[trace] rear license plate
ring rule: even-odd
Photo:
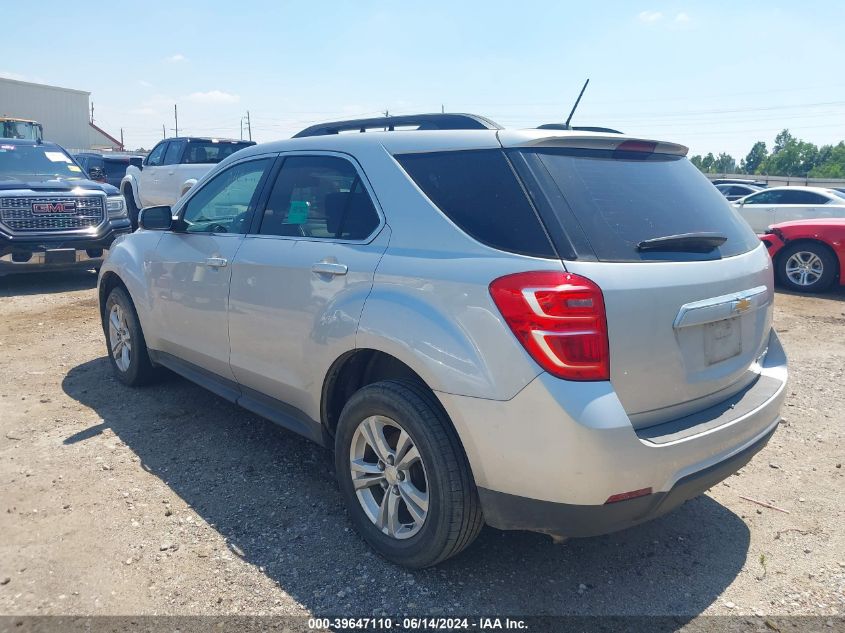
[[[52,250],[47,250],[45,254],[45,264],[71,264],[76,262],[76,249],[54,249]]]
[[[709,323],[704,325],[704,345],[706,362],[710,365],[735,357],[741,353],[741,342],[739,317]]]

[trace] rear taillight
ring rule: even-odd
[[[508,275],[495,280],[490,285],[490,293],[507,324],[535,361],[548,372],[557,377],[570,380],[592,381],[609,379],[609,352],[605,308],[602,292],[594,282],[581,276],[565,272],[537,271]]]

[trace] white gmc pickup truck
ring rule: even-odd
[[[126,201],[127,208],[133,229],[137,227],[138,212],[142,207],[161,205],[173,205],[180,197],[215,165],[238,150],[256,144],[251,141],[190,137],[177,137],[163,140],[155,146],[139,167],[133,165],[128,167],[125,175],[120,184],[120,190]]]

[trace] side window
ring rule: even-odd
[[[779,191],[766,191],[753,195],[746,200],[746,204],[784,204],[782,194],[785,192]]]
[[[246,233],[251,215],[251,211],[262,177],[272,161],[267,158],[237,164],[223,171],[211,179],[195,193],[187,203],[182,216],[187,232],[214,233]]]
[[[397,155],[397,159],[403,168],[429,199],[461,229],[475,239],[497,249],[543,257],[555,257],[554,252],[539,220],[503,153],[495,150],[474,150]]]
[[[287,158],[284,162],[269,197],[259,232],[266,235],[290,236],[328,239],[363,240],[375,230],[379,223],[379,218],[371,199],[353,165],[345,159],[328,156],[300,156]]]
[[[167,142],[162,142],[153,149],[150,153],[147,158],[146,165],[151,166],[157,166],[161,165],[163,160],[166,148],[168,144]]]
[[[784,204],[817,205],[827,204],[828,200],[827,198],[814,192],[797,190],[783,192],[785,196]]]
[[[163,165],[179,164],[181,156],[186,143],[185,141],[171,141],[168,146],[162,162]]]

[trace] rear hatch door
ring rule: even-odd
[[[502,131],[502,141],[535,203],[568,270],[593,280],[603,290],[609,333],[611,382],[636,428],[646,427],[708,407],[740,391],[756,377],[755,363],[765,349],[771,328],[773,288],[771,264],[765,249],[747,224],[710,182],[687,160],[682,146],[608,135],[590,137],[510,138]]]

